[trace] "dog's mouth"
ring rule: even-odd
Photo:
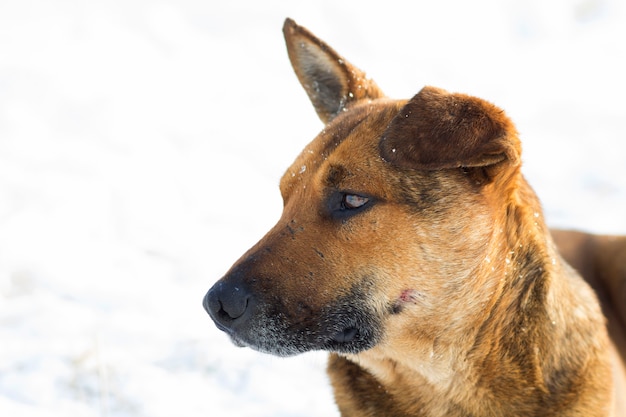
[[[349,300],[345,300],[341,303],[335,305],[333,310],[330,309],[322,315],[326,323],[333,323],[326,330],[322,350],[348,354],[355,354],[373,347],[378,343],[381,338],[382,329],[381,320],[377,314],[372,310],[366,307],[366,304],[357,299]]]
[[[341,353],[348,353],[355,354],[373,347],[375,346],[379,338],[373,328],[369,327],[357,327],[351,326],[337,332],[333,335],[331,337],[325,345],[323,350],[331,351]]]
[[[349,327],[336,333],[332,338],[335,342],[342,343],[349,343],[353,341],[359,334],[359,329],[355,327]]]

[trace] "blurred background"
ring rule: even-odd
[[[324,371],[325,355],[317,352],[283,360],[235,347],[214,327],[200,305],[205,292],[279,217],[282,204],[277,186],[281,173],[322,127],[289,65],[280,28],[287,16],[306,26],[371,76],[389,96],[409,98],[426,84],[479,96],[503,107],[518,126],[524,146],[524,172],[542,200],[549,224],[601,233],[626,233],[626,79],[626,3],[616,0],[332,1],[203,1],[185,0],[39,1],[0,1],[0,416],[337,416]]]

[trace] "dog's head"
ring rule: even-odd
[[[289,57],[325,128],[302,152],[281,179],[280,188],[284,203],[282,216],[274,228],[235,263],[229,272],[208,291],[203,304],[218,327],[229,335],[236,344],[283,356],[318,349],[354,354],[377,346],[400,349],[409,343],[429,342],[454,329],[453,341],[485,310],[498,283],[488,279],[489,257],[503,248],[495,247],[495,235],[502,232],[508,201],[513,199],[519,178],[520,146],[515,129],[501,110],[483,100],[426,86],[408,101],[387,99],[372,80],[305,29],[287,19],[284,29]]]

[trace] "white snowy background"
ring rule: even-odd
[[[285,360],[234,347],[213,325],[201,306],[202,297],[215,280],[279,218],[281,203],[277,186],[280,176],[299,151],[322,127],[291,70],[282,39],[282,22],[287,15],[311,29],[372,77],[391,96],[408,98],[426,84],[483,97],[505,109],[516,123],[524,143],[525,173],[542,199],[550,225],[607,233],[626,233],[626,4],[619,0],[336,1],[92,0],[1,0],[0,5],[0,416],[259,416],[337,416],[324,371],[325,356],[319,352]]]

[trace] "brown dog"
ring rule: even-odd
[[[624,326],[626,319],[626,240],[564,232],[556,235],[571,262],[600,290],[613,338],[609,338],[596,293],[559,255],[544,221],[538,200],[520,172],[520,143],[514,126],[501,109],[477,98],[426,86],[409,101],[387,99],[377,85],[311,33],[288,19],[283,28],[292,65],[325,127],[287,171],[279,184],[285,207],[280,221],[207,293],[203,304],[214,321],[236,344],[276,355],[291,355],[313,350],[331,351],[328,370],[342,416],[612,416],[625,415]]]

